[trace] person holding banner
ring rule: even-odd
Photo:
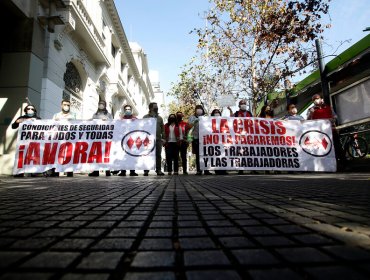
[[[252,113],[251,112],[247,110],[247,101],[244,99],[239,101],[239,110],[234,113],[234,117],[253,117]]]
[[[59,121],[62,120],[76,120],[76,114],[70,111],[70,105],[71,105],[69,100],[62,100],[61,105],[61,112],[57,113],[53,115],[53,120]],[[55,177],[59,177],[59,172],[55,172],[55,170],[54,168],[50,176]],[[67,172],[67,177],[73,177],[73,172]]]
[[[106,102],[102,100],[98,102],[98,109],[96,113],[95,112],[91,119],[98,119],[106,121],[107,120],[111,120],[113,119],[111,114],[110,114],[106,108]],[[89,176],[99,176],[99,172],[100,171],[96,170],[90,173],[89,172]],[[107,176],[111,176],[111,172],[108,170],[105,171],[106,175]]]
[[[178,125],[177,118],[175,114],[170,114],[168,118],[168,122],[164,125],[165,135],[165,139],[166,141],[165,146],[166,160],[168,171],[168,175],[172,175],[172,166],[173,164],[174,175],[178,175],[178,167],[179,169],[178,163],[179,157],[180,135],[180,129]]]
[[[123,111],[119,116],[120,120],[135,120],[137,119],[133,114],[132,106],[128,104],[123,107]],[[119,172],[118,176],[126,176],[126,170],[120,170],[120,174]],[[138,176],[138,174],[134,171],[136,170],[130,170],[130,176]]]
[[[292,103],[287,105],[287,114],[281,119],[286,120],[304,120],[304,118],[300,115],[298,115],[298,111],[295,104]]]
[[[156,133],[156,170],[157,176],[161,176],[165,175],[161,170],[161,155],[162,147],[165,142],[164,124],[161,116],[159,116],[158,111],[158,106],[156,102],[151,102],[149,105],[149,113],[144,116],[143,118],[154,118],[157,120]],[[149,172],[149,170],[144,170],[144,176],[148,176]]]
[[[245,99],[241,99],[243,100],[240,100],[238,106],[239,104],[239,110],[234,113],[234,117],[253,117],[253,114],[249,111],[247,109],[247,101]],[[244,171],[243,170],[239,170],[238,173],[238,175],[243,175],[244,173]]]
[[[339,134],[336,128],[336,124],[337,116],[332,107],[324,103],[324,99],[319,94],[315,94],[311,97],[314,104],[315,105],[308,110],[307,120],[312,120],[327,119],[331,121],[332,127],[332,131],[333,143],[335,151],[336,156],[337,164],[340,169],[344,169],[346,164],[346,160],[345,153],[342,148],[339,137]]]
[[[27,120],[32,120],[41,119],[41,118],[37,116],[37,112],[36,108],[32,105],[27,105],[23,110],[25,114],[17,118],[15,122],[12,125],[12,129],[17,129],[19,126],[19,124]]]
[[[217,117],[221,117],[222,115],[221,111],[219,109],[215,109],[211,112],[211,116]],[[225,170],[215,170],[215,174],[218,175],[228,175],[228,172]]]
[[[12,129],[17,129],[21,123],[27,120],[37,120],[41,119],[41,118],[37,116],[37,111],[35,107],[32,105],[30,104],[26,106],[23,111],[24,113],[25,114],[19,117],[18,117],[12,125]],[[14,175],[14,177],[24,177],[24,175],[23,173],[19,173],[21,174]],[[32,173],[31,176],[34,176]]]
[[[181,158],[182,163],[183,173],[184,175],[188,175],[187,168],[187,151],[189,143],[188,144],[187,137],[186,137],[189,131],[189,124],[183,120],[183,113],[179,111],[179,112],[176,113],[177,120],[180,130],[180,143],[179,150]]]
[[[195,154],[196,158],[196,168],[197,170],[196,175],[202,175],[202,170],[200,169],[200,165],[199,144],[199,117],[204,116],[205,114],[204,110],[202,105],[196,105],[194,115],[190,116],[189,121],[189,128],[193,128],[192,134],[193,138],[192,145],[192,153]],[[204,174],[205,175],[209,175],[213,174],[209,171],[205,169]]]

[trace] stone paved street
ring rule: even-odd
[[[102,177],[94,178],[78,175],[72,178],[22,178],[0,177],[0,279],[174,279],[363,279],[370,279],[370,175],[366,173],[336,174],[308,174],[203,176],[125,177]]]

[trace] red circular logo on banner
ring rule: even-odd
[[[147,156],[148,155],[154,150],[155,146],[155,136],[150,134],[149,132],[142,130],[135,130],[126,134],[123,138],[121,142],[121,146],[124,151],[128,154],[135,157]]]
[[[301,137],[299,143],[303,150],[305,152],[310,155],[317,157],[323,157],[329,154],[332,148],[332,141],[328,135],[320,131],[316,130],[312,130],[312,131],[305,132]]]

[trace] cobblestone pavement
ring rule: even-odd
[[[370,279],[370,174],[347,174],[300,174],[221,176],[107,177],[94,178],[78,175],[72,178],[0,178],[0,279],[192,279]]]

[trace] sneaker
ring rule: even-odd
[[[210,171],[206,170],[205,172],[204,170],[204,175],[212,175],[212,173]]]
[[[122,170],[118,175],[119,176],[126,176],[126,170]]]
[[[134,172],[130,172],[130,176],[138,176],[138,174]]]
[[[67,172],[67,177],[73,177],[73,172]]]
[[[106,173],[106,176],[111,176],[111,172],[109,171],[104,172]]]
[[[159,171],[158,173],[157,171],[157,176],[164,176],[165,174],[163,172]]]
[[[148,176],[149,172],[150,171],[144,171],[143,177],[144,176]]]

